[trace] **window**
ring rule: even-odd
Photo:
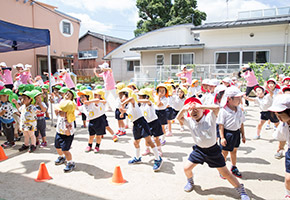
[[[136,66],[140,66],[140,61],[138,60],[136,61],[127,61],[127,71],[134,71],[134,67]]]
[[[71,27],[70,29],[71,25],[71,24],[67,22],[63,22],[63,32],[64,34],[68,34],[71,35]]]
[[[186,53],[182,54],[171,54],[171,65],[179,65],[194,64],[194,53]]]
[[[242,63],[245,64],[246,64],[250,62],[260,63],[264,63],[269,62],[269,51],[245,51],[247,52],[242,52],[243,54],[243,58]]]
[[[78,58],[81,59],[93,59],[98,58],[98,51],[96,50],[90,50],[88,51],[79,51],[78,54]]]
[[[240,52],[223,52],[219,53],[220,52],[216,53],[216,64],[217,64],[216,68],[219,69],[224,69],[226,68],[231,69],[235,69],[239,68],[240,58]]]
[[[164,63],[164,55],[162,54],[157,54],[156,57],[156,65],[163,65]]]

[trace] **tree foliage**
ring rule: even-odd
[[[136,5],[139,11],[139,17],[141,18],[137,23],[137,28],[134,32],[136,36],[140,35],[144,33],[164,27],[180,24],[192,23],[192,15],[193,17],[193,25],[200,25],[203,20],[206,20],[206,13],[200,11],[196,9],[197,7],[197,0],[174,0],[174,2],[171,0],[137,0]]]

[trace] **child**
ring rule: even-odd
[[[286,170],[285,179],[285,186],[286,192],[285,199],[290,199],[290,150],[289,146],[290,142],[290,135],[289,131],[290,121],[290,94],[283,94],[278,96],[280,97],[275,99],[274,100],[272,105],[269,109],[270,111],[275,112],[275,113],[277,117],[282,123],[280,123],[275,133],[276,137],[276,139],[280,140],[285,141],[287,140],[288,144],[288,150],[285,154],[285,166]]]
[[[20,130],[23,132],[24,136],[24,143],[20,149],[19,147],[20,152],[28,149],[29,147],[29,137],[31,141],[29,152],[30,153],[35,152],[36,148],[36,138],[34,133],[36,130],[36,126],[37,124],[36,119],[36,115],[40,113],[33,104],[35,100],[34,99],[34,95],[31,91],[27,91],[23,93],[21,101],[22,105],[20,106],[14,98],[13,102],[21,114],[20,119]]]
[[[139,97],[138,102],[139,104],[140,102],[140,108],[144,116],[144,117],[148,124],[150,128],[151,137],[152,136],[154,136],[154,140],[158,150],[160,156],[162,156],[161,144],[159,139],[159,135],[160,136],[164,134],[162,130],[161,124],[156,114],[155,109],[153,104],[154,102],[152,91],[149,90],[151,89],[141,89],[138,94]],[[146,148],[143,154],[142,153],[143,156],[147,155],[151,153],[150,151],[149,144],[146,143]]]
[[[165,84],[160,84],[156,87],[157,93],[157,94],[155,98],[155,103],[156,101],[155,107],[156,113],[160,122],[162,126],[162,130],[164,134],[165,133],[165,125],[167,125],[167,116],[166,109],[168,102],[168,91]],[[166,143],[165,136],[165,135],[162,136],[161,144],[163,145]]]
[[[177,115],[183,106],[186,98],[187,93],[187,89],[185,87],[181,87],[177,89],[177,95],[173,96],[172,102],[173,114],[173,118],[175,119]],[[182,121],[179,121],[180,127],[180,131],[183,132],[184,130],[184,126]]]
[[[217,105],[209,106],[202,105],[200,101],[196,98],[192,97],[185,101],[185,104],[177,116],[177,118],[185,124],[189,128],[193,138],[195,145],[192,152],[189,157],[185,165],[184,170],[185,174],[187,178],[187,183],[184,189],[187,193],[194,189],[193,173],[192,172],[193,168],[197,166],[197,164],[203,164],[205,161],[209,166],[211,168],[217,168],[220,174],[226,178],[235,188],[238,192],[242,200],[248,200],[250,199],[246,193],[243,184],[240,184],[236,177],[233,176],[226,167],[225,160],[223,156],[219,147],[216,142],[216,119],[219,111],[219,107]]]
[[[82,128],[87,128],[86,123],[87,118],[85,114],[83,113],[81,113],[83,124],[81,127]],[[91,95],[90,99],[92,99],[92,92],[90,90],[86,89],[86,88],[85,86],[81,86],[80,89],[80,91],[86,91],[83,93],[87,93],[86,92],[90,95]],[[79,107],[83,105],[82,101],[81,103],[81,99],[79,96],[77,99],[77,106]]]
[[[134,164],[139,163],[141,162],[140,151],[140,141],[143,137],[152,149],[155,157],[153,168],[155,172],[160,170],[163,161],[161,157],[159,156],[157,147],[154,144],[149,136],[151,135],[150,130],[148,124],[144,118],[142,112],[133,96],[133,92],[130,88],[125,88],[118,92],[122,96],[121,98],[122,106],[120,110],[121,112],[121,118],[124,113],[128,113],[128,117],[133,123],[134,147],[135,145],[136,151],[136,156],[131,160],[129,160],[128,164]],[[125,105],[127,105],[127,109],[125,109]]]
[[[267,110],[272,105],[273,101],[273,91],[268,88],[269,94],[266,94],[265,96],[265,90],[264,88],[260,86],[256,86],[254,89],[255,92],[257,97],[255,98],[246,97],[247,100],[250,101],[254,101],[259,107],[261,112],[260,113],[260,121],[257,127],[257,134],[254,138],[255,140],[260,139],[260,134],[263,126],[266,122],[268,120],[275,124],[276,128],[279,124],[279,121],[273,112]]]
[[[74,138],[74,134],[75,130],[73,123],[75,120],[75,114],[74,114],[76,106],[72,101],[68,100],[65,100],[55,106],[55,113],[57,117],[57,123],[55,141],[55,147],[59,156],[55,162],[55,165],[59,165],[63,164],[67,161],[66,167],[64,168],[64,172],[70,172],[75,168],[75,164],[72,160],[72,156],[70,152],[69,151]]]
[[[92,144],[94,140],[94,139],[96,135],[96,145],[94,149],[94,153],[98,153],[99,151],[100,146],[102,138],[102,136],[106,134],[106,130],[105,115],[100,111],[105,109],[103,100],[95,99],[90,98],[92,91],[88,90],[84,90],[77,93],[80,98],[83,105],[78,108],[81,112],[85,114],[89,121],[88,127],[89,135],[88,145],[85,150],[85,152],[90,152],[92,149]]]
[[[42,142],[40,145],[40,147],[45,147],[47,146],[46,135],[46,125],[45,114],[47,111],[47,107],[45,103],[43,102],[42,101],[42,94],[41,92],[37,90],[34,90],[32,91],[34,96],[35,101],[35,105],[36,109],[40,111],[36,116],[37,122],[37,129],[35,132],[36,141],[36,145],[40,144],[39,143],[39,139],[38,138],[40,133],[42,138]]]
[[[200,88],[199,83],[197,79],[194,79],[192,82],[191,86],[188,90],[188,97],[192,97],[192,96],[196,95],[197,92],[200,91],[201,87]]]
[[[12,147],[15,146],[14,137],[14,132],[13,123],[14,121],[13,114],[17,112],[10,102],[9,101],[8,96],[13,94],[12,90],[8,89],[2,89],[0,92],[1,107],[0,108],[0,116],[1,126],[3,127],[3,131],[6,137],[7,141],[1,145],[4,148]]]
[[[121,100],[120,102],[121,97],[119,96],[120,97],[116,99],[117,103],[116,101],[115,119],[117,119],[118,123],[118,127],[119,129],[117,133],[115,133],[119,136],[127,135],[126,134],[126,129],[125,131],[126,127],[124,121],[126,117],[126,115],[124,115],[121,119],[120,117],[120,113],[121,115],[119,108],[121,108]],[[117,93],[118,94],[120,93],[118,92],[127,86],[123,83],[121,82],[116,85]]]
[[[173,121],[175,117],[173,116],[172,99],[173,92],[173,88],[171,84],[165,84],[166,86],[167,91],[168,89],[168,101],[166,109],[167,119],[167,131],[166,136],[168,137],[172,136],[172,119]]]
[[[242,133],[242,142],[245,143],[246,141],[244,130],[244,124],[245,118],[244,114],[239,106],[240,105],[243,93],[235,86],[231,86],[226,89],[221,102],[222,109],[220,110],[217,121],[217,124],[219,124],[220,140],[221,147],[222,149],[222,153],[225,159],[227,158],[228,152],[230,152],[230,154],[232,165],[231,172],[236,176],[240,178],[243,176],[239,171],[236,165],[237,150],[240,144],[241,136]],[[223,179],[222,175],[221,176]]]

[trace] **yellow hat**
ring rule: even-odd
[[[161,82],[158,86],[157,84],[156,90],[157,90],[162,87],[166,89],[166,93],[165,96],[168,97],[168,90],[166,85],[162,83]]]
[[[182,86],[178,88],[181,89],[186,96],[188,92],[187,88],[186,88]]]
[[[127,86],[127,87],[130,86],[134,86],[137,90],[137,87],[135,83],[134,82],[130,82]]]
[[[193,80],[192,81],[191,87],[195,87],[195,85],[194,84],[199,82],[197,81],[199,80],[195,79]]]
[[[77,95],[80,96],[84,95],[89,96],[89,100],[93,99],[93,92],[91,91],[92,90],[87,89],[77,92]]]
[[[105,99],[105,90],[103,89],[100,89],[93,91],[93,94],[97,94],[101,95],[101,97],[104,101]]]
[[[59,110],[67,113],[67,121],[70,123],[74,121],[75,121],[76,117],[75,116],[75,110],[76,106],[74,102],[73,104],[73,101],[69,100],[65,100],[60,103],[56,105],[55,106],[55,110]]]
[[[121,82],[117,84],[116,83],[117,92],[118,94],[120,90],[126,87],[125,83]]]
[[[137,101],[137,97],[135,93],[133,93],[133,90],[129,88],[126,87],[122,89],[117,93],[121,93],[124,92],[128,93],[128,97],[130,98],[133,97],[135,101]]]
[[[154,91],[148,88],[144,88],[142,89],[138,92],[138,95],[145,95],[149,96],[149,100],[153,103],[154,103],[153,92]]]
[[[173,88],[171,84],[166,84],[166,87],[168,91],[168,96],[172,96],[173,94]]]

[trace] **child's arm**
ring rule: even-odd
[[[224,136],[224,125],[223,124],[219,124],[219,129],[221,141],[221,145],[224,146],[228,145],[227,144],[226,140]]]
[[[94,68],[94,72],[95,76],[100,77],[104,77],[98,73],[97,74],[97,70],[98,69]]]
[[[181,109],[176,117],[177,119],[178,120],[183,123],[184,123],[185,117],[184,119],[184,115],[190,108],[190,104],[187,104],[183,106],[182,109]]]
[[[198,109],[200,109],[207,110],[205,109],[212,110],[215,115],[216,116],[217,116],[219,112],[219,108],[220,109],[218,105],[204,105],[196,104],[195,108]]]
[[[6,110],[3,110],[0,112],[0,116],[3,116],[6,112]]]
[[[125,100],[125,101],[121,103],[122,107],[125,107],[123,106],[129,103],[132,103],[133,107],[135,107],[135,101],[133,97],[131,97]]]
[[[151,105],[151,101],[147,99],[140,99],[139,98],[138,103],[147,103],[150,107]]]
[[[84,101],[83,104],[88,105],[92,103],[98,104],[100,101],[100,99],[92,99],[94,100]]]
[[[14,103],[18,111],[19,111],[20,106],[15,98],[14,100],[13,98],[12,103]]]
[[[158,98],[156,103],[157,107],[162,107],[164,105],[161,101],[161,98],[158,94]]]
[[[242,122],[240,130],[242,135],[242,142],[245,143],[246,141],[245,134],[244,125]]]
[[[254,98],[249,97],[245,96],[244,98],[249,101],[253,101],[253,102],[257,100]]]

